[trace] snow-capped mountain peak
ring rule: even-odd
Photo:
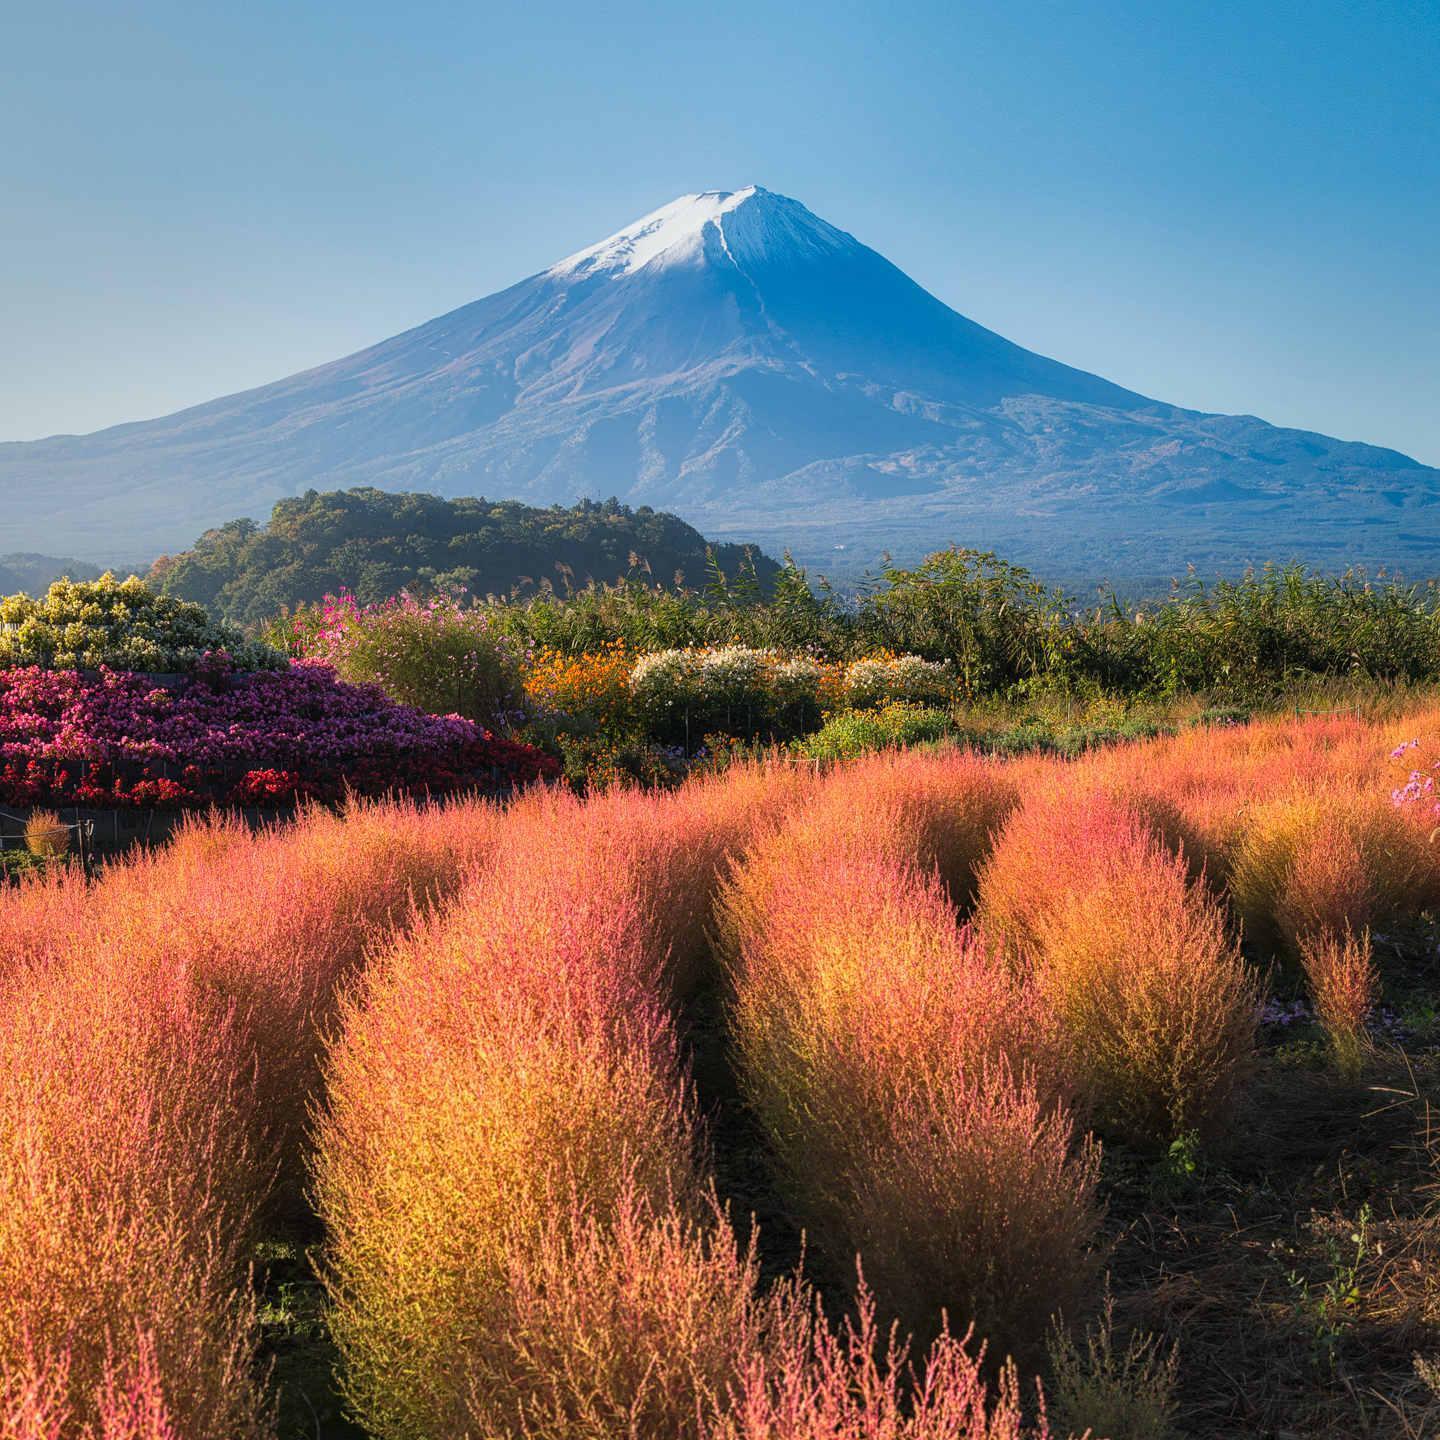
[[[715,190],[684,195],[644,216],[605,239],[556,263],[545,273],[554,278],[588,279],[597,275],[628,276],[652,265],[665,266],[698,262],[704,258],[708,239],[719,255],[738,264],[742,258],[754,259],[775,248],[809,250],[837,249],[856,244],[851,237],[820,219],[799,202],[752,185],[736,190]]]
[[[1057,579],[1165,575],[1191,561],[1208,570],[1296,554],[1320,563],[1401,565],[1421,575],[1440,573],[1440,473],[1394,452],[1177,408],[1022,348],[956,312],[879,254],[793,200],[756,186],[687,194],[545,270],[348,357],[181,413],[85,436],[0,445],[0,529],[14,544],[106,563],[187,545],[201,530],[240,516],[262,518],[276,501],[314,487],[364,486],[569,502],[582,493],[674,510],[715,538],[747,538],[828,568],[840,544],[859,570],[886,551],[903,563],[948,540],[994,548]]]

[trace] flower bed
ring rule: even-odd
[[[301,662],[282,670],[194,679],[173,690],[142,676],[102,669],[96,676],[30,667],[0,671],[0,804],[172,808],[218,803],[267,805],[381,792],[434,793],[478,786],[505,787],[556,774],[558,765],[532,747],[500,738],[460,716],[435,716],[388,700],[378,686],[346,684],[325,664]]]

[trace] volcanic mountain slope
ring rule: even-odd
[[[265,515],[277,499],[308,489],[359,485],[550,502],[605,495],[676,511],[711,534],[746,538],[844,573],[887,549],[905,559],[949,541],[993,547],[1058,577],[1152,578],[1187,563],[1227,569],[1262,558],[1402,564],[1414,574],[1440,572],[1440,472],[1390,450],[1167,405],[1022,349],[952,311],[875,252],[790,199],[753,187],[686,196],[523,282],[335,363],[170,416],[87,435],[0,446],[0,500],[14,548],[39,543],[90,559],[158,553],[235,514]]]

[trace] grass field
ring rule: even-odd
[[[891,751],[832,767],[741,763],[663,793],[534,791],[509,804],[369,804],[256,834],[220,818],[189,825],[168,847],[109,866],[96,880],[56,871],[0,893],[0,1434],[27,1440],[215,1440],[267,1436],[938,1440],[942,1437],[1427,1436],[1440,1431],[1435,1102],[1440,1096],[1440,854],[1431,767],[1440,759],[1440,706],[1421,692],[1346,713],[1198,725],[1077,755]]]

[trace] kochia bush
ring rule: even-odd
[[[945,1310],[1009,1351],[1038,1347],[1049,1314],[1077,1298],[1089,1273],[1087,1249],[1095,1227],[1096,1154],[1075,1140],[1054,1068],[1051,1036],[1035,1002],[974,937],[959,930],[941,883],[917,865],[904,807],[879,800],[838,828],[825,805],[798,816],[749,854],[727,889],[725,928],[734,964],[732,1021],[744,1089],[774,1151],[780,1183],[832,1271],[848,1271],[858,1251],[883,1303],[920,1334],[935,1334]]]
[[[1231,888],[1248,937],[1260,944],[1283,947],[1292,955],[1299,954],[1307,940],[1383,925],[1417,914],[1440,899],[1440,854],[1432,840],[1431,817],[1379,794],[1336,785],[1322,790],[1300,789],[1256,806],[1246,817],[1232,867]]]
[[[1017,969],[1031,978],[1047,1012],[1060,1029],[1069,1071],[1102,1128],[1136,1142],[1167,1143],[1191,1131],[1208,1132],[1221,1122],[1252,1054],[1259,998],[1217,900],[1131,806],[1099,792],[1080,795],[1037,797],[1014,814],[980,874],[980,922],[1005,944]]]
[[[0,967],[0,1276],[7,1299],[0,1320],[0,1391],[58,1392],[75,1419],[64,1440],[94,1423],[106,1375],[127,1386],[145,1363],[153,1369],[179,1436],[219,1440],[264,1432],[267,1408],[253,1377],[254,1313],[242,1262],[278,1178],[298,1188],[307,1113],[316,1092],[319,1037],[332,1012],[335,987],[389,927],[443,896],[486,845],[489,810],[483,805],[425,812],[403,805],[355,806],[344,819],[315,813],[297,825],[256,835],[220,819],[187,828],[171,848],[115,865],[91,887],[77,871],[0,895],[0,937],[14,929],[26,938]]]
[[[524,805],[485,879],[442,920],[423,926],[368,972],[348,1011],[329,1074],[329,1108],[321,1123],[316,1191],[331,1237],[332,1328],[345,1361],[345,1389],[356,1411],[377,1435],[396,1438],[485,1432],[497,1414],[516,1415],[541,1402],[525,1367],[521,1280],[544,1262],[546,1244],[582,1244],[581,1235],[547,1236],[547,1219],[570,1213],[608,1229],[624,1197],[659,1214],[694,1203],[697,1183],[693,1134],[673,1030],[661,1002],[668,948],[641,854],[627,865],[625,833],[602,829],[592,841],[551,821],[585,821],[571,808],[534,800]]]

